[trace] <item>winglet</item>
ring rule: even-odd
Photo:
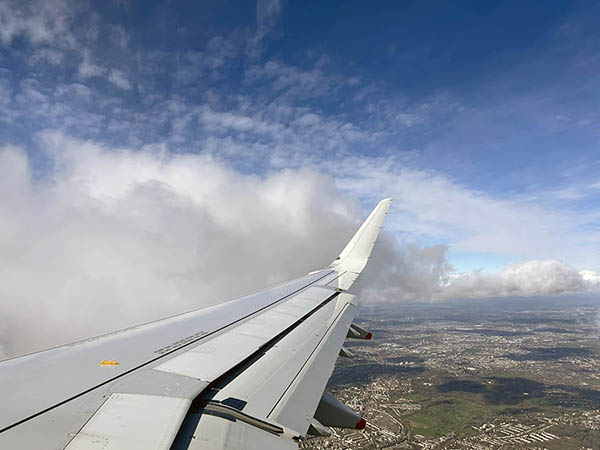
[[[379,203],[371,213],[336,259],[332,262],[331,267],[340,273],[339,288],[346,290],[351,286],[366,265],[392,200],[390,198],[380,201]]]

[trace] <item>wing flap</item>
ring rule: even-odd
[[[65,450],[121,450],[144,449],[165,450],[169,449],[183,421],[191,403],[190,399],[132,394],[112,394],[69,444]]]
[[[312,286],[283,303],[220,335],[211,340],[177,356],[159,365],[154,369],[187,376],[211,382],[237,364],[255,353],[275,336],[279,335],[302,317],[309,313],[334,293],[333,289],[316,286]]]
[[[192,413],[186,418],[174,443],[171,450],[216,450],[221,448],[231,450],[298,450],[297,442],[275,434],[264,431],[242,421],[223,415],[214,415],[198,413]]]
[[[214,405],[236,405],[244,415],[274,427],[281,426],[280,441],[299,439],[306,435],[329,378],[333,370],[339,352],[355,314],[354,295],[337,291],[335,297],[320,307],[267,350],[264,354],[241,372],[203,394],[204,404],[197,419],[195,436],[207,431],[206,420],[210,421],[213,432],[216,427],[231,429],[231,417],[237,414],[220,415],[221,421],[214,419]],[[206,446],[188,443],[182,438],[173,448],[208,449],[227,449],[227,439],[219,441],[213,437]],[[217,435],[227,435],[220,430]]]
[[[339,313],[302,368],[273,409],[268,418],[299,432],[301,436],[305,436],[307,432],[328,381],[334,369],[336,360],[345,338],[349,326],[355,315],[355,308],[350,299],[354,297],[344,293],[338,300]]]

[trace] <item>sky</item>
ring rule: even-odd
[[[394,198],[382,237],[359,291],[364,302],[421,301],[513,295],[532,296],[597,289],[600,247],[600,110],[600,3],[588,1],[506,1],[298,2],[278,0],[185,2],[52,0],[0,1],[0,355],[12,355],[231,298],[329,264],[380,198]]]

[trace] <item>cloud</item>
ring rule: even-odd
[[[64,46],[74,46],[75,38],[71,31],[71,21],[77,9],[75,3],[62,0],[40,0],[31,2],[9,1],[0,2],[0,41],[5,45],[9,45],[17,36],[24,36],[34,44],[49,43]]]
[[[113,69],[108,76],[108,80],[116,86],[122,89],[127,90],[131,90],[132,86],[131,82],[128,80],[123,72],[119,70]]]
[[[274,93],[283,98],[290,100],[323,97],[330,97],[334,94],[341,91],[346,94],[345,89],[357,87],[358,79],[354,77],[347,77],[328,73],[323,69],[322,56],[311,70],[302,70],[297,67],[289,65],[277,60],[270,60],[262,64],[256,64],[249,67],[244,73],[244,82],[248,85],[257,85],[264,88],[264,81],[269,82],[266,86],[270,93]]]
[[[110,31],[110,39],[113,44],[117,47],[123,50],[127,49],[129,45],[129,36],[124,27],[120,25],[113,25],[109,27]]]
[[[8,356],[81,338],[232,298],[299,275],[328,264],[351,234],[360,215],[355,204],[341,193],[329,178],[308,170],[283,170],[261,178],[236,172],[207,155],[171,155],[160,146],[140,150],[110,149],[92,143],[70,139],[58,133],[44,133],[40,138],[54,169],[43,179],[34,179],[26,153],[19,148],[5,147],[0,153],[0,270],[0,343]]]
[[[446,256],[447,247],[442,246],[420,247],[413,244],[398,246],[388,238],[386,243],[378,246],[376,252],[364,274],[364,285],[360,291],[360,299],[367,304],[402,302],[434,302],[452,299],[505,297],[509,296],[522,297],[543,296],[597,290],[600,286],[600,278],[596,272],[585,270],[579,273],[574,268],[558,260],[534,260],[509,265],[498,274],[488,273],[482,270],[477,270],[470,273],[455,273]]]
[[[230,112],[218,112],[207,106],[205,106],[200,108],[199,121],[208,129],[216,131],[251,132],[261,134],[275,134],[284,131],[277,123],[268,123],[259,118]]]
[[[87,52],[78,67],[78,75],[83,79],[94,77],[102,77],[107,72],[106,68],[100,66],[91,62],[91,58]]]
[[[47,48],[42,48],[34,51],[29,60],[31,64],[41,64],[48,63],[52,65],[57,66],[63,63],[64,58],[64,54],[61,52],[53,49]]]
[[[63,343],[226,300],[327,265],[349,239],[363,217],[356,203],[327,175],[308,169],[281,169],[259,176],[238,172],[209,154],[169,153],[163,145],[146,146],[138,149],[112,148],[92,142],[74,139],[57,132],[47,131],[36,136],[53,169],[40,178],[34,175],[26,151],[11,146],[0,149],[0,286],[0,352],[8,356]],[[546,294],[588,289],[599,276],[591,271],[580,274],[559,261],[533,261],[509,267],[497,277],[480,273],[455,276],[447,259],[447,246],[421,246],[411,243],[400,243],[385,230],[368,267],[356,290],[362,302],[432,301],[455,297]]]
[[[581,277],[588,285],[593,286],[599,286],[600,288],[600,276],[597,272],[590,270],[583,270],[578,273],[582,276]]]
[[[89,52],[84,52],[84,57],[78,67],[78,75],[80,79],[84,80],[95,77],[104,78],[115,86],[123,90],[129,90],[132,88],[132,84],[123,71],[116,69],[110,69],[92,62]]]
[[[452,242],[452,252],[485,252],[506,257],[512,260],[541,260],[558,258],[582,269],[587,268],[597,269],[597,244],[600,240],[600,233],[597,229],[598,214],[593,210],[587,211],[570,210],[566,207],[556,208],[545,205],[537,199],[518,196],[496,196],[463,186],[444,173],[411,167],[410,163],[396,157],[376,158],[350,156],[326,163],[326,171],[336,175],[336,181],[342,190],[352,196],[372,200],[387,196],[395,198],[395,211],[390,217],[388,227],[399,235],[408,237],[413,241]]]
[[[468,298],[483,297],[548,295],[589,290],[590,285],[584,275],[579,273],[573,268],[563,262],[556,260],[534,260],[521,263],[508,265],[499,275],[489,275],[482,271],[478,271],[468,274],[460,274],[449,278],[445,284],[442,298]]]
[[[277,23],[283,7],[282,0],[257,0],[256,7],[256,28],[258,37],[261,38],[271,31]]]
[[[442,245],[426,246],[420,246],[413,243],[401,244],[390,234],[383,230],[382,235],[375,246],[373,254],[355,289],[359,295],[360,301],[367,304],[380,303],[413,302],[431,302],[443,289],[443,284],[452,268],[447,258],[447,247]],[[393,208],[398,204],[394,200]],[[385,229],[389,227],[384,223]]]

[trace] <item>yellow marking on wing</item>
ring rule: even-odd
[[[119,365],[119,363],[113,360],[103,360],[98,364],[101,366],[114,366]]]

